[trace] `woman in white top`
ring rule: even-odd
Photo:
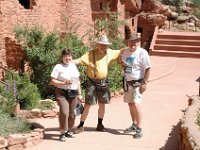
[[[55,93],[57,102],[59,106],[59,120],[60,138],[59,136],[60,141],[65,141],[67,136],[69,138],[73,137],[71,132],[69,132],[69,128],[70,128],[74,125],[75,121],[75,116],[74,111],[78,101],[82,99],[81,92],[80,83],[79,78],[80,74],[75,64],[72,63],[72,57],[71,50],[69,49],[64,49],[61,54],[61,62],[54,67],[52,72],[51,73],[51,84],[55,86],[56,88]]]

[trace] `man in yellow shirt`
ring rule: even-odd
[[[82,114],[80,119],[80,123],[75,131],[76,134],[80,133],[84,131],[84,123],[88,115],[89,111],[91,105],[94,105],[98,103],[99,107],[98,112],[98,123],[96,129],[98,131],[106,131],[106,129],[103,124],[102,122],[104,117],[105,111],[105,104],[111,103],[110,102],[110,91],[108,85],[108,81],[107,77],[108,73],[108,67],[113,61],[117,61],[120,53],[120,50],[114,50],[108,49],[108,45],[112,44],[108,41],[107,36],[103,35],[97,42],[97,48],[93,50],[86,52],[83,56],[76,60],[74,60],[74,63],[81,65],[87,66],[87,73],[88,79],[87,81],[86,92],[84,110]]]

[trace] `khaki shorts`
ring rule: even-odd
[[[136,87],[128,86],[128,90],[129,91],[125,92],[124,97],[124,102],[127,103],[141,103],[142,99],[142,94],[139,92],[140,86]]]
[[[110,103],[110,93],[109,86],[106,91],[101,92],[97,91],[95,86],[94,83],[95,82],[93,82],[89,79],[88,81],[87,79],[87,84],[85,98],[85,103],[89,105],[94,105],[98,103],[96,102],[106,104]]]

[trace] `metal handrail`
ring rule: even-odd
[[[9,85],[5,82],[0,80],[0,84],[1,83],[8,86]]]
[[[1,68],[6,71],[10,73],[12,75],[12,79],[15,80],[15,74],[14,76],[13,72],[6,68],[0,65],[0,69]]]

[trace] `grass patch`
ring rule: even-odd
[[[24,119],[16,117],[11,117],[9,114],[5,113],[0,109],[0,136],[5,137],[6,137],[11,134],[22,133],[29,133],[31,130],[31,123]]]
[[[54,108],[54,101],[52,100],[41,100],[37,106],[39,109],[44,110],[50,110]]]

